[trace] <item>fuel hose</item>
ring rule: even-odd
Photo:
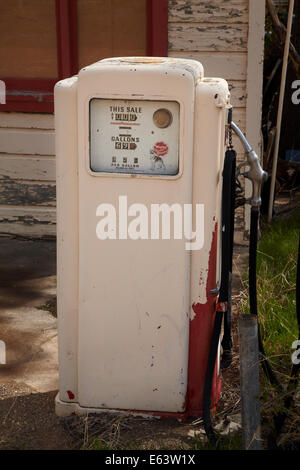
[[[232,149],[228,149],[225,155],[223,173],[222,204],[222,259],[221,278],[219,294],[216,310],[207,365],[204,386],[202,412],[204,427],[208,440],[218,447],[219,439],[213,428],[211,418],[211,399],[212,385],[217,355],[223,318],[224,318],[224,334],[222,344],[225,356],[222,364],[228,366],[231,361],[231,349],[232,345],[231,332],[231,314],[230,310],[231,304],[231,289],[232,267],[233,244],[234,222],[235,194],[236,152]]]
[[[223,317],[224,319],[224,334],[222,342],[223,352],[221,363],[225,367],[230,364],[232,343],[231,334],[231,290],[234,220],[236,178],[236,153],[232,147],[230,134],[229,140],[230,144],[224,158],[222,201],[222,261],[221,282],[208,358],[204,385],[202,414],[204,427],[208,439],[218,448],[220,438],[213,428],[211,418],[211,399],[212,385],[221,332]],[[257,295],[257,249],[258,233],[261,184],[266,181],[267,175],[261,168],[257,156],[238,127],[232,121],[232,115],[230,112],[228,121],[229,129],[233,130],[239,138],[244,146],[247,157],[247,161],[239,165],[237,173],[239,173],[241,167],[247,165],[250,169],[243,175],[252,181],[253,196],[244,202],[251,203],[250,239],[249,248],[249,293],[250,313],[258,318]],[[277,390],[281,394],[285,393],[284,410],[274,415],[275,428],[277,435],[280,433],[292,403],[297,384],[297,378],[300,368],[300,363],[293,364],[287,389],[285,391],[276,376],[266,356],[264,349],[258,321],[258,345],[261,364],[264,372],[268,380]],[[299,242],[296,287],[296,309],[299,335],[298,337],[300,342],[300,233]]]

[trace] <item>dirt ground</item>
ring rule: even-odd
[[[21,449],[63,449],[90,448],[97,435],[98,439],[98,448],[157,449],[195,449],[195,438],[203,437],[204,432],[200,420],[191,420],[181,423],[176,420],[147,420],[140,418],[104,414],[85,418],[74,416],[59,419],[54,413],[54,400],[58,386],[57,353],[57,334],[55,312],[55,276],[56,270],[54,241],[31,241],[1,237],[0,242],[0,299],[0,339],[6,342],[7,350],[7,365],[0,364],[0,449],[16,450]],[[230,369],[223,373],[222,394],[216,417],[221,430],[240,429],[239,370],[237,349],[235,349],[233,363]],[[238,300],[240,283],[240,274],[247,261],[247,247],[239,245],[235,247],[233,301]]]

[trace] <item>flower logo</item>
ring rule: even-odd
[[[154,146],[154,154],[159,157],[165,156],[167,154],[169,149],[168,148],[167,144],[166,144],[163,142],[157,142]]]

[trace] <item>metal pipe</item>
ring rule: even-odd
[[[251,147],[243,133],[236,124],[232,121],[231,121],[230,125],[233,130],[240,140],[243,146],[244,146],[245,152],[249,152],[252,151],[252,147]]]

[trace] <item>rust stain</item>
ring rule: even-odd
[[[192,308],[195,314],[197,315],[207,310],[207,306],[209,302],[210,295],[209,291],[214,287],[215,279],[215,268],[216,256],[217,234],[217,221],[215,224],[211,245],[211,248],[209,254],[209,260],[208,264],[209,268],[206,268],[206,272],[208,272],[208,275],[206,285],[206,295],[207,301],[205,304],[197,303],[192,303]],[[199,284],[203,284],[203,280],[202,275],[199,280]]]
[[[75,397],[74,393],[72,391],[68,390],[67,393],[70,400],[73,400]]]
[[[209,352],[210,340],[214,321],[216,306],[216,298],[210,294],[210,290],[216,287],[216,263],[217,251],[218,229],[218,223],[216,222],[214,228],[209,255],[208,269],[208,273],[206,285],[206,295],[207,299],[205,305],[198,302],[193,304],[192,308],[195,315],[193,319],[190,323],[190,340],[189,355],[188,388],[187,396],[189,409],[196,413],[201,413],[202,405],[203,390],[205,377],[207,360]],[[217,396],[216,383],[216,376],[213,385],[213,397],[212,402],[214,402]]]

